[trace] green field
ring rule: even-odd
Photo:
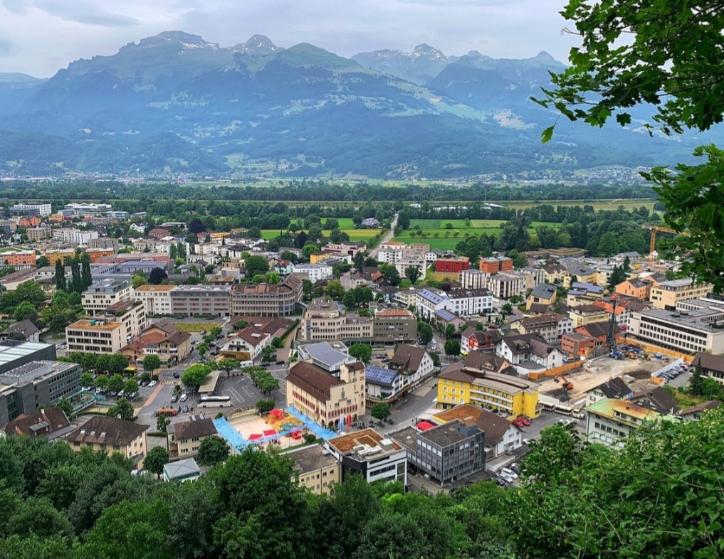
[[[484,233],[488,235],[500,235],[501,225],[506,222],[502,220],[483,220],[471,219],[468,226],[464,219],[412,219],[408,230],[397,232],[395,239],[405,243],[428,243],[433,249],[444,250],[451,250],[468,235],[479,236]],[[558,227],[558,223],[532,222],[530,229],[532,233],[538,226],[546,225],[552,227]],[[425,236],[420,236],[415,232],[418,225]],[[447,224],[452,225],[450,229]]]
[[[381,229],[356,229],[353,222],[352,218],[333,218],[337,220],[340,230],[347,234],[352,242],[354,241],[367,243],[380,233]],[[276,229],[262,229],[262,238],[266,240],[276,238],[281,232]],[[297,226],[302,226],[303,220],[296,220]],[[321,220],[323,227],[327,219],[323,217]],[[324,230],[326,236],[330,231]]]

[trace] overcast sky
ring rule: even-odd
[[[227,46],[244,41],[253,33],[265,34],[279,46],[287,47],[300,42],[308,42],[346,56],[359,52],[387,48],[408,50],[420,43],[428,43],[449,54],[462,54],[472,49],[496,57],[530,57],[545,49],[560,60],[564,60],[575,38],[561,33],[565,23],[558,13],[566,0],[126,0],[122,2],[94,0],[0,0],[0,72],[23,72],[42,77],[50,76],[73,60],[115,52],[123,45],[166,30],[181,30],[201,35],[207,40]]]

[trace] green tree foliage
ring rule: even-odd
[[[609,289],[613,289],[617,285],[621,283],[627,279],[627,275],[622,266],[615,266],[611,273],[609,277],[608,285]]]
[[[426,345],[432,341],[433,337],[433,330],[431,325],[423,321],[418,321],[417,330],[418,328],[418,336],[419,340],[422,345]]]
[[[236,359],[229,358],[225,358],[220,361],[217,364],[219,368],[227,373],[227,376],[229,376],[231,371],[240,367],[240,362]]]
[[[388,264],[382,264],[379,268],[386,280],[392,285],[399,285],[400,281],[400,276],[398,271],[394,265]]]
[[[375,418],[379,420],[386,420],[391,414],[391,410],[390,405],[386,403],[381,402],[373,405],[370,414]]]
[[[405,274],[406,278],[410,280],[414,284],[418,280],[420,276],[420,272],[417,266],[408,266],[405,270]]]
[[[143,370],[149,373],[153,373],[153,372],[161,367],[161,362],[160,358],[156,355],[150,354],[143,357],[142,363]]]
[[[159,446],[155,446],[148,451],[144,460],[144,468],[160,477],[165,465],[169,462],[169,452],[163,447]]]
[[[208,365],[200,364],[195,364],[190,367],[182,374],[181,379],[182,382],[186,388],[194,392],[198,390],[201,385],[203,385],[212,370]]]
[[[460,354],[460,342],[456,339],[449,339],[445,341],[444,349],[446,355],[454,356]]]
[[[271,373],[260,367],[248,367],[244,370],[249,376],[253,383],[261,392],[267,396],[271,395],[272,392],[279,389],[279,382]]]
[[[275,405],[274,400],[268,399],[262,399],[257,401],[256,406],[257,411],[261,414],[265,414],[274,409]]]
[[[128,400],[124,399],[120,399],[108,410],[107,415],[115,417],[128,421],[133,421],[135,414],[134,408]]]
[[[197,458],[200,464],[206,466],[213,466],[219,464],[228,458],[230,451],[228,446],[225,440],[217,436],[205,437],[201,442],[197,456]]]
[[[65,267],[61,259],[57,259],[55,265],[54,283],[57,290],[62,291],[66,291],[66,286]]]
[[[372,349],[371,345],[363,343],[354,343],[349,349],[349,355],[367,364],[370,360],[372,355]]]
[[[22,321],[28,319],[32,321],[36,320],[38,316],[38,312],[37,309],[33,303],[29,301],[22,301],[15,309],[13,316],[14,320],[18,321]]]
[[[265,275],[269,270],[268,262],[263,256],[255,255],[246,255],[244,258],[245,268],[244,268],[246,276],[251,278],[257,275]]]

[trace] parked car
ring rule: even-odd
[[[179,379],[180,377],[180,373],[177,371],[173,373],[173,378],[175,379]]]
[[[175,403],[179,400],[178,395],[174,394],[171,397],[170,401],[171,403]]]
[[[154,387],[157,383],[157,381],[155,380],[151,380],[148,384],[149,387]]]
[[[512,470],[508,468],[504,468],[500,470],[500,474],[506,476],[504,477],[509,477],[513,479],[514,480],[518,478],[518,475]]]
[[[188,396],[186,393],[182,393],[179,399],[180,402],[184,402],[188,400]]]

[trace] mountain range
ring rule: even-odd
[[[577,169],[616,164],[632,166],[670,163],[686,156],[697,138],[687,136],[673,140],[643,135],[644,110],[626,130],[613,125],[598,129],[561,121],[552,142],[544,145],[539,140],[541,130],[556,121],[556,115],[529,101],[564,66],[544,51],[529,59],[494,59],[474,51],[454,58],[428,45],[419,45],[411,52],[380,50],[346,58],[304,42],[284,49],[260,34],[231,47],[221,47],[196,35],[173,30],[123,46],[116,54],[77,60],[44,81],[22,74],[0,74],[0,174],[60,174],[71,171],[152,176],[171,175],[220,176],[238,175],[317,176],[362,175],[393,178],[446,178],[474,176],[483,173],[519,173]]]

